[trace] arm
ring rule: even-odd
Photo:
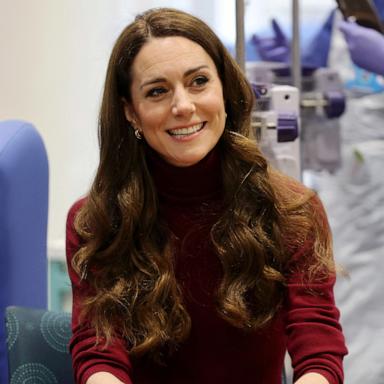
[[[329,381],[326,379],[321,375],[317,373],[310,373],[303,375],[299,380],[294,383],[296,384],[329,384]]]
[[[347,352],[343,335],[339,321],[339,312],[335,305],[333,290],[335,276],[331,274],[328,278],[306,280],[302,277],[313,256],[313,239],[308,239],[292,256],[290,270],[287,277],[287,294],[285,303],[286,319],[287,348],[292,360],[292,364],[294,371],[294,384],[343,384],[343,357]],[[319,218],[325,230],[329,231],[326,215],[319,199],[315,197],[310,200],[313,211],[313,215]]]
[[[72,362],[76,383],[81,384],[132,384],[130,377],[131,364],[125,342],[123,339],[115,337],[110,345],[106,347],[95,343],[96,339],[95,331],[87,321],[81,321],[79,317],[81,307],[81,303],[84,297],[92,293],[91,289],[85,280],[81,280],[72,267],[71,262],[73,256],[80,247],[80,240],[73,226],[75,215],[83,203],[83,201],[78,202],[70,209],[67,220],[66,237],[66,245],[68,272],[72,285],[73,300],[72,317],[72,336],[69,347],[72,357]]]
[[[381,34],[373,29],[360,26],[356,23],[352,22],[342,21],[339,26],[345,37],[349,50],[352,61],[358,66],[368,71],[376,73],[384,76],[384,35]]]
[[[95,374],[94,374],[87,380],[86,384],[124,384],[124,383],[111,374],[107,372],[99,372]]]

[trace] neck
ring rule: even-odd
[[[170,199],[175,201],[184,202],[194,200],[209,200],[220,193],[222,186],[221,161],[220,151],[217,145],[207,156],[197,163],[191,166],[185,167],[177,167],[167,162],[151,149],[147,150],[147,160],[149,169],[151,173],[160,199]]]

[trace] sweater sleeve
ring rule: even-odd
[[[287,310],[286,327],[288,351],[291,357],[295,381],[308,372],[315,372],[322,375],[332,384],[338,384],[343,383],[343,356],[347,354],[344,338],[339,320],[339,312],[335,304],[333,289],[335,281],[335,275],[331,275],[326,279],[320,279],[309,282],[305,281],[299,266],[287,279],[288,292],[285,305]],[[298,265],[304,266],[310,261],[313,250],[313,241],[308,241],[294,254],[292,259]],[[315,197],[313,206],[316,214],[321,216],[325,225],[329,228],[325,212],[320,200]]]
[[[94,373],[103,371],[110,373],[126,384],[133,384],[130,378],[131,364],[124,340],[116,337],[112,341],[108,346],[101,344],[96,345],[96,331],[85,321],[81,322],[79,319],[82,299],[91,293],[90,288],[85,280],[81,280],[72,267],[71,262],[74,255],[80,247],[80,240],[74,228],[74,220],[77,212],[83,203],[82,199],[73,205],[69,211],[67,218],[66,233],[66,250],[68,271],[72,286],[73,303],[72,308],[72,337],[70,341],[69,347],[72,357],[72,362],[76,384],[85,384],[89,377]]]

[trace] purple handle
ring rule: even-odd
[[[290,142],[295,140],[298,136],[298,120],[297,115],[293,114],[279,114],[278,118],[277,129],[277,142]]]
[[[324,95],[327,102],[327,104],[324,109],[325,109],[325,113],[328,118],[337,118],[341,116],[344,112],[346,107],[346,103],[345,96],[342,92],[338,91],[329,91]]]

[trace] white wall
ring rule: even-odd
[[[115,38],[125,25],[129,23],[137,13],[154,6],[165,6],[176,7],[193,13],[210,24],[227,44],[233,44],[235,40],[235,1],[221,0],[140,0],[136,1],[120,0],[0,0],[0,119],[15,118],[28,120],[38,128],[46,144],[50,166],[50,190],[48,246],[50,256],[64,257],[64,231],[66,214],[71,204],[88,189],[97,165],[97,117],[107,61]],[[269,0],[268,5],[262,0],[246,1],[246,29],[248,33],[263,25],[267,26],[272,15],[283,16],[284,20],[290,17],[290,9],[288,0]],[[312,0],[312,6],[319,8],[319,2]],[[324,7],[334,0],[323,0]]]
[[[46,144],[50,167],[50,189],[48,242],[49,254],[54,257],[63,257],[66,213],[73,202],[87,191],[96,169],[98,157],[97,146],[97,116],[107,62],[113,43],[122,28],[132,20],[135,14],[153,6],[174,6],[198,14],[203,18],[212,14],[212,3],[205,1],[156,1],[142,0],[138,1],[116,0],[0,0],[0,119],[24,119],[33,123],[41,134]]]
[[[106,59],[105,50],[109,49],[113,12],[105,6],[106,2],[95,1],[91,11],[86,9],[85,1],[18,0],[2,1],[0,20],[1,29],[0,34],[1,59],[0,78],[0,118],[18,118],[28,120],[36,126],[42,135],[47,147],[50,169],[49,236],[49,247],[62,253],[64,241],[64,226],[66,212],[69,206],[77,197],[85,192],[94,171],[97,157],[96,150],[96,119],[101,85]],[[104,14],[109,16],[100,18]]]

